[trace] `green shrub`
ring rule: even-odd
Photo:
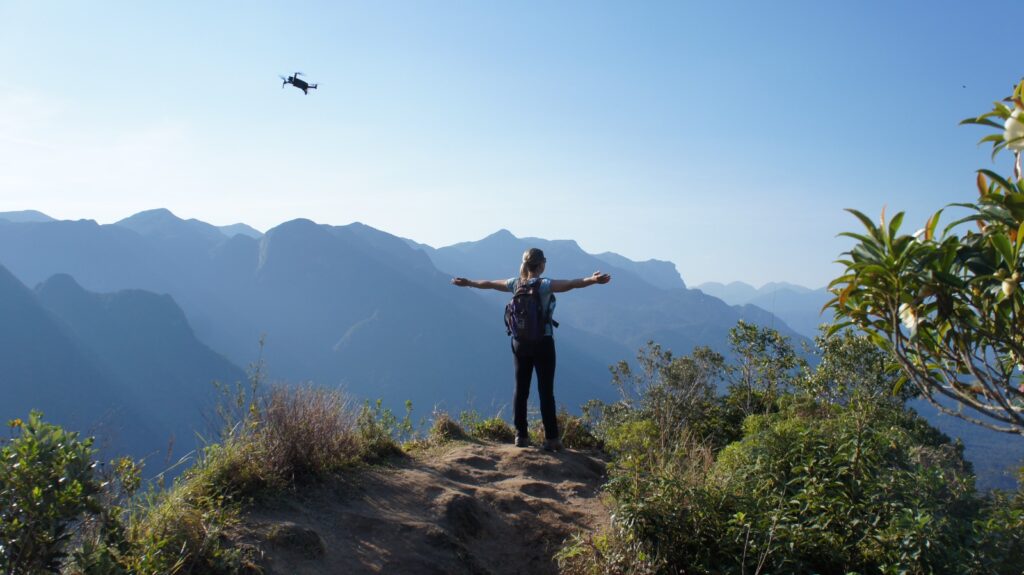
[[[974,528],[977,534],[978,547],[978,573],[1024,573],[1024,468],[1020,469],[1018,476],[1018,487],[1015,493],[994,492],[986,499],[984,508],[975,522]]]
[[[98,494],[102,488],[94,474],[92,438],[79,439],[79,435],[43,421],[41,412],[32,411],[27,421],[15,420],[10,422],[13,438],[0,444],[0,571],[7,573],[57,572],[67,552],[66,546],[74,532],[73,528],[83,514],[99,512]]]
[[[741,333],[750,352],[724,368],[731,384],[726,395],[706,402],[672,382],[671,366],[694,366],[684,358],[672,358],[658,348],[646,356],[648,363],[639,393],[612,404],[590,402],[584,414],[612,457],[606,489],[613,501],[613,522],[606,533],[577,537],[556,557],[564,574],[632,573],[1021,573],[1024,551],[1024,492],[978,497],[970,464],[963,459],[962,449],[903,406],[904,397],[887,391],[895,381],[883,357],[864,353],[862,342],[845,334],[825,347],[820,372],[806,370],[799,379],[792,374],[799,362],[785,361],[782,371],[771,365],[771,358],[785,357],[784,342],[768,333],[748,329]],[[669,412],[684,416],[675,426],[664,416]],[[707,433],[715,425],[723,425],[723,432]],[[743,384],[743,369],[750,378]]]
[[[748,418],[747,435],[714,457],[709,449],[691,439],[666,451],[659,441],[660,431],[648,418],[625,422],[609,431],[607,447],[615,455],[607,488],[615,501],[613,529],[599,540],[578,540],[559,556],[568,572],[703,573],[780,572],[792,573],[907,572],[969,572],[977,567],[972,522],[981,516],[971,477],[958,448],[921,431],[913,416],[887,407],[876,412],[836,406],[825,410],[794,401],[783,403],[781,412]],[[1014,549],[1013,530],[1008,530],[990,546]]]
[[[594,435],[589,425],[582,417],[571,415],[564,411],[560,411],[557,417],[562,441],[565,447],[573,449],[595,450],[603,448],[602,442]]]
[[[510,443],[514,442],[515,433],[514,429],[498,415],[487,419],[482,419],[476,411],[469,410],[461,413],[459,419],[460,424],[470,436],[477,439],[505,443]]]
[[[634,575],[657,575],[665,569],[664,563],[649,556],[641,544],[625,530],[614,528],[608,532],[593,534],[574,534],[567,545],[555,554],[555,559],[561,575],[605,575],[609,574]]]
[[[559,435],[564,447],[574,449],[596,450],[603,448],[603,442],[597,438],[591,430],[591,425],[582,417],[570,415],[566,410],[561,410],[556,415],[559,431]],[[542,420],[534,420],[529,430],[531,441],[539,446],[546,438]]]
[[[383,407],[382,400],[378,399],[371,407],[369,400],[365,403],[357,418],[356,427],[359,440],[360,452],[361,457],[368,460],[376,460],[403,454],[400,438],[407,430],[410,434],[412,428],[408,415],[411,410],[411,402],[406,402],[407,414],[405,419],[401,421],[388,409]]]
[[[719,551],[724,530],[724,520],[729,514],[728,503],[703,484],[713,461],[711,451],[703,444],[684,434],[674,449],[662,451],[659,447],[660,430],[648,419],[634,419],[609,429],[607,448],[614,454],[609,470],[610,478],[605,490],[614,500],[613,521],[608,531],[594,537],[578,537],[556,557],[564,573],[573,574],[634,573],[717,573],[729,571],[717,567],[726,565]]]
[[[891,405],[862,403],[855,407],[833,406],[825,411],[805,400],[795,402],[747,428],[750,432],[743,440],[728,447],[720,454],[711,477],[712,484],[735,502],[738,512],[728,530],[735,540],[742,536],[751,551],[762,555],[770,569],[797,572],[885,571],[898,568],[913,572],[966,571],[969,557],[962,544],[971,534],[970,524],[978,509],[971,476],[960,449],[926,432],[915,416]]]
[[[118,575],[132,573],[152,573],[161,572],[152,564],[142,559],[152,554],[138,552],[139,548],[128,538],[124,520],[129,513],[132,498],[142,483],[142,466],[127,456],[111,462],[110,466],[98,475],[103,487],[100,498],[101,508],[97,514],[86,516],[81,525],[80,546],[73,553],[69,568],[63,571],[85,575]]]

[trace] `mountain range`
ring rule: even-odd
[[[798,285],[784,282],[769,282],[758,288],[740,281],[736,281],[726,284],[711,282],[700,284],[696,288],[731,305],[753,305],[770,312],[784,321],[790,327],[805,337],[812,338],[819,334],[819,325],[829,323],[831,319],[827,312],[822,312],[822,308],[833,296],[824,288],[813,289]]]
[[[745,284],[704,284],[690,290],[673,263],[656,260],[636,262],[615,253],[588,254],[575,241],[519,238],[504,229],[479,240],[435,248],[357,223],[333,227],[298,218],[262,233],[244,224],[216,226],[159,209],[142,212],[112,224],[55,220],[38,212],[0,212],[0,265],[6,268],[3,285],[14,295],[4,298],[5,341],[19,340],[8,348],[3,371],[17,375],[0,380],[0,392],[19,391],[19,399],[0,406],[0,417],[22,417],[34,406],[77,429],[90,429],[101,421],[115,443],[137,454],[164,448],[173,436],[183,449],[192,446],[190,430],[204,426],[201,406],[211,404],[212,381],[233,382],[246,379],[243,368],[262,357],[269,380],[343,387],[357,400],[383,399],[392,409],[411,399],[419,416],[438,408],[457,413],[470,405],[487,414],[507,407],[512,392],[512,370],[502,312],[508,293],[454,287],[449,278],[504,279],[516,275],[523,251],[532,246],[545,250],[548,277],[585,277],[598,270],[612,273],[613,283],[559,294],[556,308],[558,353],[556,396],[560,405],[574,411],[587,399],[614,399],[607,366],[631,357],[650,340],[683,355],[701,344],[726,352],[728,331],[740,320],[776,328],[798,345],[815,334],[825,291],[774,283],[759,290]]]
[[[685,352],[697,345],[723,346],[728,329],[741,317],[759,323],[770,321],[770,315],[752,306],[733,308],[696,290],[687,290],[668,262],[630,263],[631,270],[615,267],[614,255],[592,256],[573,242],[518,238],[501,231],[482,240],[438,249],[420,246],[364,225],[328,226],[305,220],[287,221],[257,238],[242,232],[229,237],[222,229],[202,222],[177,218],[166,210],[152,210],[106,226],[90,221],[0,221],[0,261],[27,285],[35,285],[55,274],[68,274],[87,289],[98,292],[138,289],[169,295],[180,305],[199,339],[240,366],[256,359],[258,340],[266,335],[265,357],[273,377],[295,382],[311,380],[326,385],[343,385],[358,397],[406,397],[419,406],[457,408],[468,400],[483,401],[482,408],[508,401],[508,344],[501,318],[501,294],[462,290],[449,285],[451,275],[507,278],[517,273],[522,250],[536,244],[548,252],[550,275],[575,278],[603,268],[615,275],[614,289],[591,288],[559,297],[559,398],[573,408],[590,397],[607,395],[607,365],[630,356],[649,339]],[[643,278],[655,277],[659,287]]]

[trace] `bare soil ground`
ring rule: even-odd
[[[330,483],[309,488],[253,510],[246,519],[248,538],[263,551],[261,566],[266,574],[342,574],[355,573],[418,574],[537,574],[558,573],[552,556],[571,533],[597,531],[608,525],[608,511],[601,501],[599,489],[605,475],[605,463],[593,454],[570,450],[552,454],[535,448],[518,449],[510,445],[458,443],[422,455],[396,461],[389,467],[367,469]]]

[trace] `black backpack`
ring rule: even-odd
[[[553,305],[555,297],[552,293],[548,307],[543,306],[540,292],[541,282],[538,278],[524,282],[520,281],[518,286],[512,298],[506,306],[505,313],[505,323],[508,335],[521,342],[536,342],[544,337],[546,325],[550,322],[555,328],[559,325],[551,317],[550,309]]]

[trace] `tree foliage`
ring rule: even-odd
[[[833,327],[834,331],[853,324],[861,329],[881,348],[894,355],[908,381],[939,410],[999,431],[1024,435],[1024,295],[1019,284],[1024,272],[1024,185],[1020,172],[1024,105],[1021,100],[1024,82],[1017,85],[1011,98],[1013,108],[999,101],[990,113],[963,121],[1001,130],[981,140],[993,143],[993,156],[1006,149],[1015,153],[1015,166],[1012,180],[986,169],[977,171],[978,199],[973,203],[954,204],[948,208],[965,209],[967,214],[938,230],[942,209],[929,218],[923,229],[912,235],[900,232],[904,216],[901,212],[886,220],[884,209],[878,223],[857,210],[848,210],[864,224],[864,233],[841,233],[857,242],[840,262],[846,271],[829,285],[835,296],[828,304],[842,321]]]

